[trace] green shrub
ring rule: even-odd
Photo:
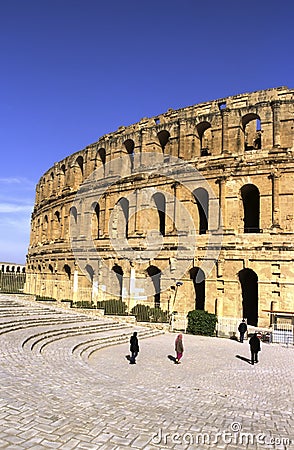
[[[73,304],[74,307],[79,308],[91,309],[95,308],[95,307],[91,301],[78,301]]]
[[[160,323],[164,322],[168,322],[169,318],[168,317],[168,312],[166,311],[164,311],[160,308],[150,308],[150,321],[153,322],[160,322]]]
[[[214,334],[217,321],[217,316],[214,314],[206,312],[208,311],[198,310],[193,310],[188,313],[188,324],[187,331],[188,333],[198,335],[213,336]]]
[[[48,296],[44,296],[36,295],[36,301],[49,301],[56,302],[57,300],[53,298]]]
[[[97,302],[97,308],[100,309],[104,309],[104,313],[107,315],[127,315],[127,307],[126,303],[121,300],[111,299],[110,300],[102,301]]]
[[[140,322],[160,322],[160,323],[164,322],[168,322],[168,312],[164,311],[160,308],[150,308],[148,305],[138,304],[132,308],[131,313],[133,315],[135,315],[137,321]]]
[[[140,322],[149,322],[150,320],[150,308],[148,305],[138,304],[132,308],[131,313],[131,314],[135,316],[137,321]]]

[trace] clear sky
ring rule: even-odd
[[[151,117],[165,111],[241,93],[281,86],[294,87],[293,39],[294,0],[269,1],[265,0],[239,2],[235,0],[212,0],[208,2],[193,0],[150,0],[143,2],[132,0],[1,0],[0,5],[0,47],[1,51],[0,92],[0,261],[23,263],[28,249],[31,211],[33,207],[35,186],[39,179],[54,163],[94,142],[100,137],[122,125],[129,125],[145,117]]]

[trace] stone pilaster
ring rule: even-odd
[[[281,143],[280,126],[280,101],[272,101],[271,104],[273,116],[273,147],[275,148],[279,148]]]
[[[229,152],[229,135],[228,130],[229,118],[229,114],[230,110],[226,108],[221,110],[222,118],[222,154],[228,154]]]

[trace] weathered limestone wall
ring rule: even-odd
[[[284,87],[238,95],[177,110],[171,110],[152,118],[144,118],[139,122],[103,136],[95,143],[57,163],[44,174],[37,185],[35,207],[32,217],[30,246],[28,251],[26,292],[54,297],[58,299],[91,300],[113,298],[113,290],[126,301],[130,309],[135,303],[158,304],[164,309],[185,314],[196,306],[226,317],[247,317],[249,322],[262,326],[270,323],[267,311],[274,305],[275,310],[294,311],[293,239],[294,231],[294,176],[293,141],[294,131],[294,91]],[[202,284],[195,283],[196,276],[207,256],[210,232],[221,232],[219,218],[211,214],[213,199],[207,188],[200,194],[195,192],[200,185],[196,180],[192,194],[182,185],[150,171],[144,158],[147,152],[153,152],[161,158],[163,168],[169,155],[190,163],[204,178],[220,205],[223,226],[221,251]],[[195,252],[181,278],[183,285],[178,289],[174,305],[176,279],[174,266],[186,265],[186,252],[177,250],[178,238],[175,223],[177,212],[175,198],[192,215],[194,226],[190,236],[196,243]],[[125,155],[121,169],[122,179],[108,187],[98,201],[94,190],[90,211],[82,200],[77,204],[75,198],[81,184],[90,191],[88,178],[97,169],[106,187],[115,176],[115,160]],[[95,252],[88,252],[78,264],[71,248],[70,234],[76,233],[70,226],[71,219],[79,224],[90,221]],[[169,287],[157,295],[145,295],[136,291],[136,285],[156,274],[161,271],[170,280]],[[132,249],[144,249],[147,236],[151,231],[162,238],[162,248],[153,260],[147,257],[139,264],[132,256]],[[109,233],[117,238],[126,237],[131,248],[125,258],[113,249]],[[158,189],[162,196],[152,196],[146,199],[143,194],[147,188],[156,194]],[[200,198],[208,219],[206,224],[198,202]],[[164,220],[158,205],[164,200]],[[104,269],[98,266],[97,259],[104,260]],[[81,241],[82,237],[77,230],[76,241]],[[126,210],[129,218],[126,232]]]

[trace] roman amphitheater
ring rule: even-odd
[[[122,299],[130,311],[135,304],[143,304],[158,307],[170,313],[177,311],[179,317],[185,317],[191,309],[204,309],[225,318],[245,318],[251,326],[267,327],[272,319],[269,311],[294,312],[294,177],[293,139],[294,135],[294,90],[280,87],[215,100],[167,112],[151,118],[143,118],[139,122],[103,136],[96,142],[56,163],[41,178],[36,189],[36,199],[31,224],[31,236],[27,259],[25,292],[62,300],[88,300],[94,304],[101,300]]]

